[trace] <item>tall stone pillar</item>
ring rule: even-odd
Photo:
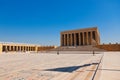
[[[85,45],[85,39],[84,32],[82,32],[83,41],[83,45]]]
[[[93,36],[92,32],[90,32],[90,45],[92,45],[92,42]]]
[[[2,53],[3,49],[3,45],[0,45],[0,53]]]
[[[61,46],[63,46],[62,43],[63,45],[62,38],[62,33],[60,36],[60,40]]]
[[[10,50],[10,46],[8,44],[7,48],[8,52]]]
[[[64,46],[64,36],[65,35],[61,34],[61,46]]]
[[[72,34],[70,34],[71,38],[70,37],[71,41],[70,44],[72,47]]]
[[[32,51],[30,49],[30,45],[28,48],[29,48],[29,51]]]
[[[7,46],[5,46],[5,50],[7,53],[8,49]]]
[[[11,46],[9,46],[9,51],[11,51]]]
[[[39,47],[35,46],[35,52],[38,52],[38,48]]]
[[[32,51],[32,47],[30,45],[30,51]]]
[[[16,51],[18,51],[18,46],[16,46]]]
[[[80,33],[78,33],[79,39],[79,46],[81,46],[81,37]]]
[[[69,46],[69,34],[67,34],[67,46]]]
[[[64,37],[64,42],[65,46],[64,44],[65,47],[67,43],[66,44],[67,37],[66,39],[66,34],[64,34],[65,38]]]
[[[89,45],[88,36],[88,32],[86,32],[86,39],[87,45]]]
[[[76,46],[76,33],[74,33],[74,46]]]
[[[21,51],[23,51],[23,46],[21,46]]]
[[[95,30],[95,38],[96,44],[98,44],[98,40],[97,33]]]
[[[71,46],[71,34],[69,34],[69,46]]]
[[[70,45],[74,46],[74,34],[72,32],[71,37],[72,35],[72,41],[71,39],[72,44]]]
[[[23,51],[25,51],[25,47],[24,45]]]
[[[66,46],[65,43],[65,33],[64,36],[64,46]]]
[[[15,46],[13,44],[13,51],[15,51]]]
[[[13,51],[13,46],[11,44],[10,48],[11,46],[11,51]]]

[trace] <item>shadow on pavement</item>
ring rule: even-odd
[[[52,71],[65,72],[69,72],[70,73],[80,68],[87,67],[87,66],[96,65],[98,63],[94,63],[90,64],[85,64],[80,66],[76,66],[64,67],[57,68],[49,69],[44,70],[46,71]]]

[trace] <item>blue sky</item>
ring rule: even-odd
[[[85,28],[90,27],[98,26],[100,32],[101,42],[102,43],[107,43],[111,42],[112,43],[116,43],[116,42],[120,43],[120,36],[119,38],[120,32],[120,0],[0,0],[0,41],[3,42],[14,42],[27,43],[45,45],[59,45],[60,31],[75,29]]]

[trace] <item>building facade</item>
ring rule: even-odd
[[[93,27],[91,28],[87,28],[75,30],[64,31],[59,34],[61,35],[60,42],[61,40],[60,44],[61,42],[61,46],[76,46],[91,45],[99,45],[100,43],[100,35],[97,27]]]
[[[51,49],[55,48],[55,46],[42,46],[38,45],[26,44],[12,43],[7,43],[3,42],[5,43],[0,43],[0,53],[5,52],[37,52]]]

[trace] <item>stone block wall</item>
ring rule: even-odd
[[[102,49],[109,51],[120,51],[120,44],[100,44],[102,45],[98,45],[95,47]]]
[[[44,51],[48,50],[53,49],[56,47],[54,46],[41,46],[37,47],[37,49],[38,53],[40,51]]]

